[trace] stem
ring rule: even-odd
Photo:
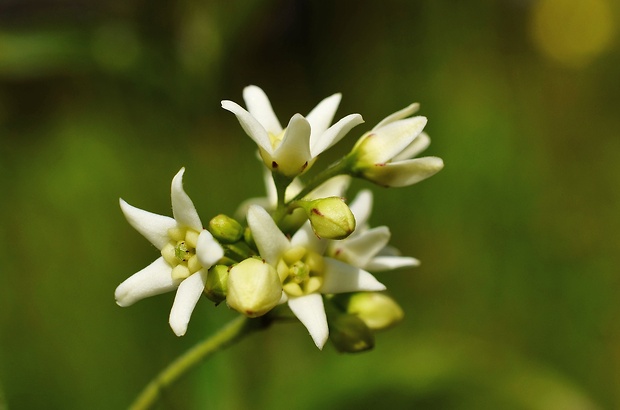
[[[287,202],[284,195],[287,187],[292,181],[287,179],[274,172],[273,175],[278,194],[278,202],[276,210],[272,214],[272,218],[278,225],[285,216],[295,208],[295,202],[300,200],[329,179],[339,175],[351,173],[351,155],[347,155],[331,167],[321,172],[308,182],[308,184],[291,200]]]
[[[323,183],[332,178],[333,177],[343,174],[348,174],[350,166],[348,158],[348,155],[329,168],[323,171],[314,177],[290,202],[291,203],[301,199],[307,195]]]
[[[272,171],[272,175],[274,183],[276,187],[277,197],[277,206],[275,210],[272,215],[276,223],[284,217],[288,212],[288,208],[285,200],[285,196],[286,190],[292,181],[292,179],[282,175],[277,172]]]
[[[244,316],[239,316],[230,322],[213,335],[198,344],[179,357],[153,379],[143,390],[132,404],[129,410],[142,410],[151,408],[162,395],[163,391],[168,388],[195,366],[218,351],[226,347],[231,345],[245,336],[266,326],[265,322],[261,320],[250,320]]]

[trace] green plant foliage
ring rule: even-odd
[[[435,1],[331,2],[307,1],[164,1],[152,2],[8,2],[0,8],[0,300],[0,409],[124,409],[151,376],[234,314],[223,305],[198,304],[188,335],[180,340],[164,325],[174,294],[148,299],[123,312],[113,301],[116,284],[152,261],[153,252],[126,222],[118,208],[118,197],[162,215],[170,214],[170,198],[165,188],[182,165],[193,170],[187,177],[194,203],[205,215],[234,214],[236,205],[249,196],[262,196],[263,186],[253,144],[219,103],[223,99],[241,100],[240,89],[255,83],[268,93],[277,112],[290,117],[289,106],[306,112],[323,96],[343,92],[340,114],[361,112],[368,130],[384,116],[418,100],[433,142],[427,153],[443,157],[446,168],[429,182],[398,190],[373,187],[377,208],[388,209],[372,220],[392,227],[392,240],[406,254],[421,258],[421,267],[381,278],[406,312],[403,322],[365,355],[343,356],[331,349],[317,351],[301,325],[280,326],[253,336],[210,360],[167,393],[162,408],[287,409],[419,408],[424,409],[591,409],[620,407],[618,388],[620,332],[620,251],[620,171],[618,41],[612,41],[577,65],[566,65],[543,52],[531,32],[536,2]],[[338,146],[321,160],[327,163],[343,153]],[[613,22],[619,23],[618,7],[609,7]]]

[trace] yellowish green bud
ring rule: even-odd
[[[227,304],[232,308],[249,317],[255,317],[262,316],[276,306],[280,300],[282,295],[282,285],[278,274],[274,268],[263,260],[255,258],[248,258],[229,269],[228,284]]]
[[[380,330],[388,328],[400,322],[404,318],[404,313],[400,306],[390,297],[384,293],[376,292],[359,292],[350,296],[346,307],[346,311],[357,316],[372,330]]]
[[[346,314],[340,314],[330,320],[329,325],[330,328],[329,337],[337,350],[344,353],[355,353],[369,350],[374,347],[374,337],[371,331],[361,319],[354,315]]]
[[[218,241],[224,243],[233,243],[238,241],[243,237],[244,230],[240,223],[234,219],[222,214],[215,216],[209,223],[208,230]]]
[[[257,247],[255,242],[250,228],[246,227],[243,234],[244,242],[252,249],[256,251],[257,251]]]
[[[212,301],[218,304],[225,300],[227,295],[227,285],[230,267],[225,265],[215,265],[209,269],[204,291],[205,295]]]
[[[297,204],[304,209],[309,219],[314,232],[318,237],[328,239],[343,239],[347,237],[354,231],[356,224],[355,219],[351,211],[342,198],[336,197],[330,197],[309,201],[299,201]]]

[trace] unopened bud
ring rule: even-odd
[[[229,273],[229,266],[223,265],[215,265],[209,269],[205,286],[204,292],[208,299],[218,304],[225,300],[226,300],[227,290],[227,285]]]
[[[209,222],[208,229],[211,234],[218,240],[223,243],[233,243],[238,241],[243,235],[243,228],[239,222],[223,214],[220,214],[215,217]]]
[[[328,336],[337,350],[344,353],[353,353],[362,352],[374,348],[374,337],[371,331],[361,319],[354,315],[348,314],[339,314],[329,322],[330,331]]]
[[[282,295],[282,287],[280,279],[275,269],[263,260],[255,258],[248,258],[229,269],[227,304],[232,308],[249,317],[255,317],[262,316],[276,306],[280,300]]]
[[[343,239],[347,237],[354,231],[356,224],[353,214],[342,198],[336,197],[330,197],[308,201],[299,201],[298,205],[304,209],[315,233],[318,237],[328,239]]]
[[[388,328],[398,323],[403,319],[404,315],[403,311],[399,305],[390,297],[384,293],[376,292],[359,292],[350,296],[346,307],[346,311],[357,316],[372,330],[380,330]]]
[[[246,227],[244,231],[243,236],[245,242],[248,246],[250,248],[256,251],[258,251],[253,235],[250,228]]]

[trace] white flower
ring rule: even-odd
[[[351,153],[355,161],[351,170],[356,174],[382,186],[397,187],[412,185],[435,174],[443,168],[443,160],[437,157],[427,157],[411,159],[427,148],[430,143],[430,138],[422,131],[427,122],[426,118],[422,116],[408,117],[419,109],[419,104],[411,104],[411,105],[387,117],[376,125],[373,129],[358,140]]]
[[[133,207],[120,198],[120,206],[129,223],[148,240],[161,251],[162,256],[145,268],[131,276],[117,287],[115,294],[117,304],[126,307],[144,298],[178,289],[170,314],[169,323],[177,337],[185,334],[193,310],[204,289],[208,270],[214,264],[223,256],[223,249],[207,230],[203,229],[201,221],[191,200],[182,188],[182,181],[184,167],[172,179],[171,196],[174,218],[159,215]]]
[[[317,347],[322,348],[327,340],[329,331],[321,294],[329,294],[360,291],[376,291],[385,290],[385,286],[379,282],[369,273],[359,268],[332,258],[322,256],[328,243],[316,237],[307,221],[289,240],[279,229],[269,214],[261,207],[253,205],[249,209],[247,218],[255,242],[262,258],[275,268],[282,282],[283,292],[283,299],[287,300],[288,305],[297,318],[305,325]]]
[[[349,205],[357,223],[357,228],[350,236],[342,240],[330,242],[327,253],[332,257],[355,266],[372,272],[376,272],[417,266],[421,263],[416,258],[399,256],[398,250],[388,245],[391,234],[387,226],[369,228],[367,221],[371,213],[373,197],[371,191],[363,189]]]
[[[269,100],[263,90],[256,86],[247,86],[242,93],[248,110],[231,101],[227,100],[222,101],[222,107],[235,114],[245,132],[257,143],[261,157],[268,168],[289,178],[293,178],[311,167],[317,156],[338,142],[353,127],[363,122],[362,117],[358,114],[351,114],[345,117],[330,127],[333,118],[341,98],[341,94],[335,94],[323,100],[305,117],[296,113],[290,120],[287,127],[283,129],[273,110]]]

